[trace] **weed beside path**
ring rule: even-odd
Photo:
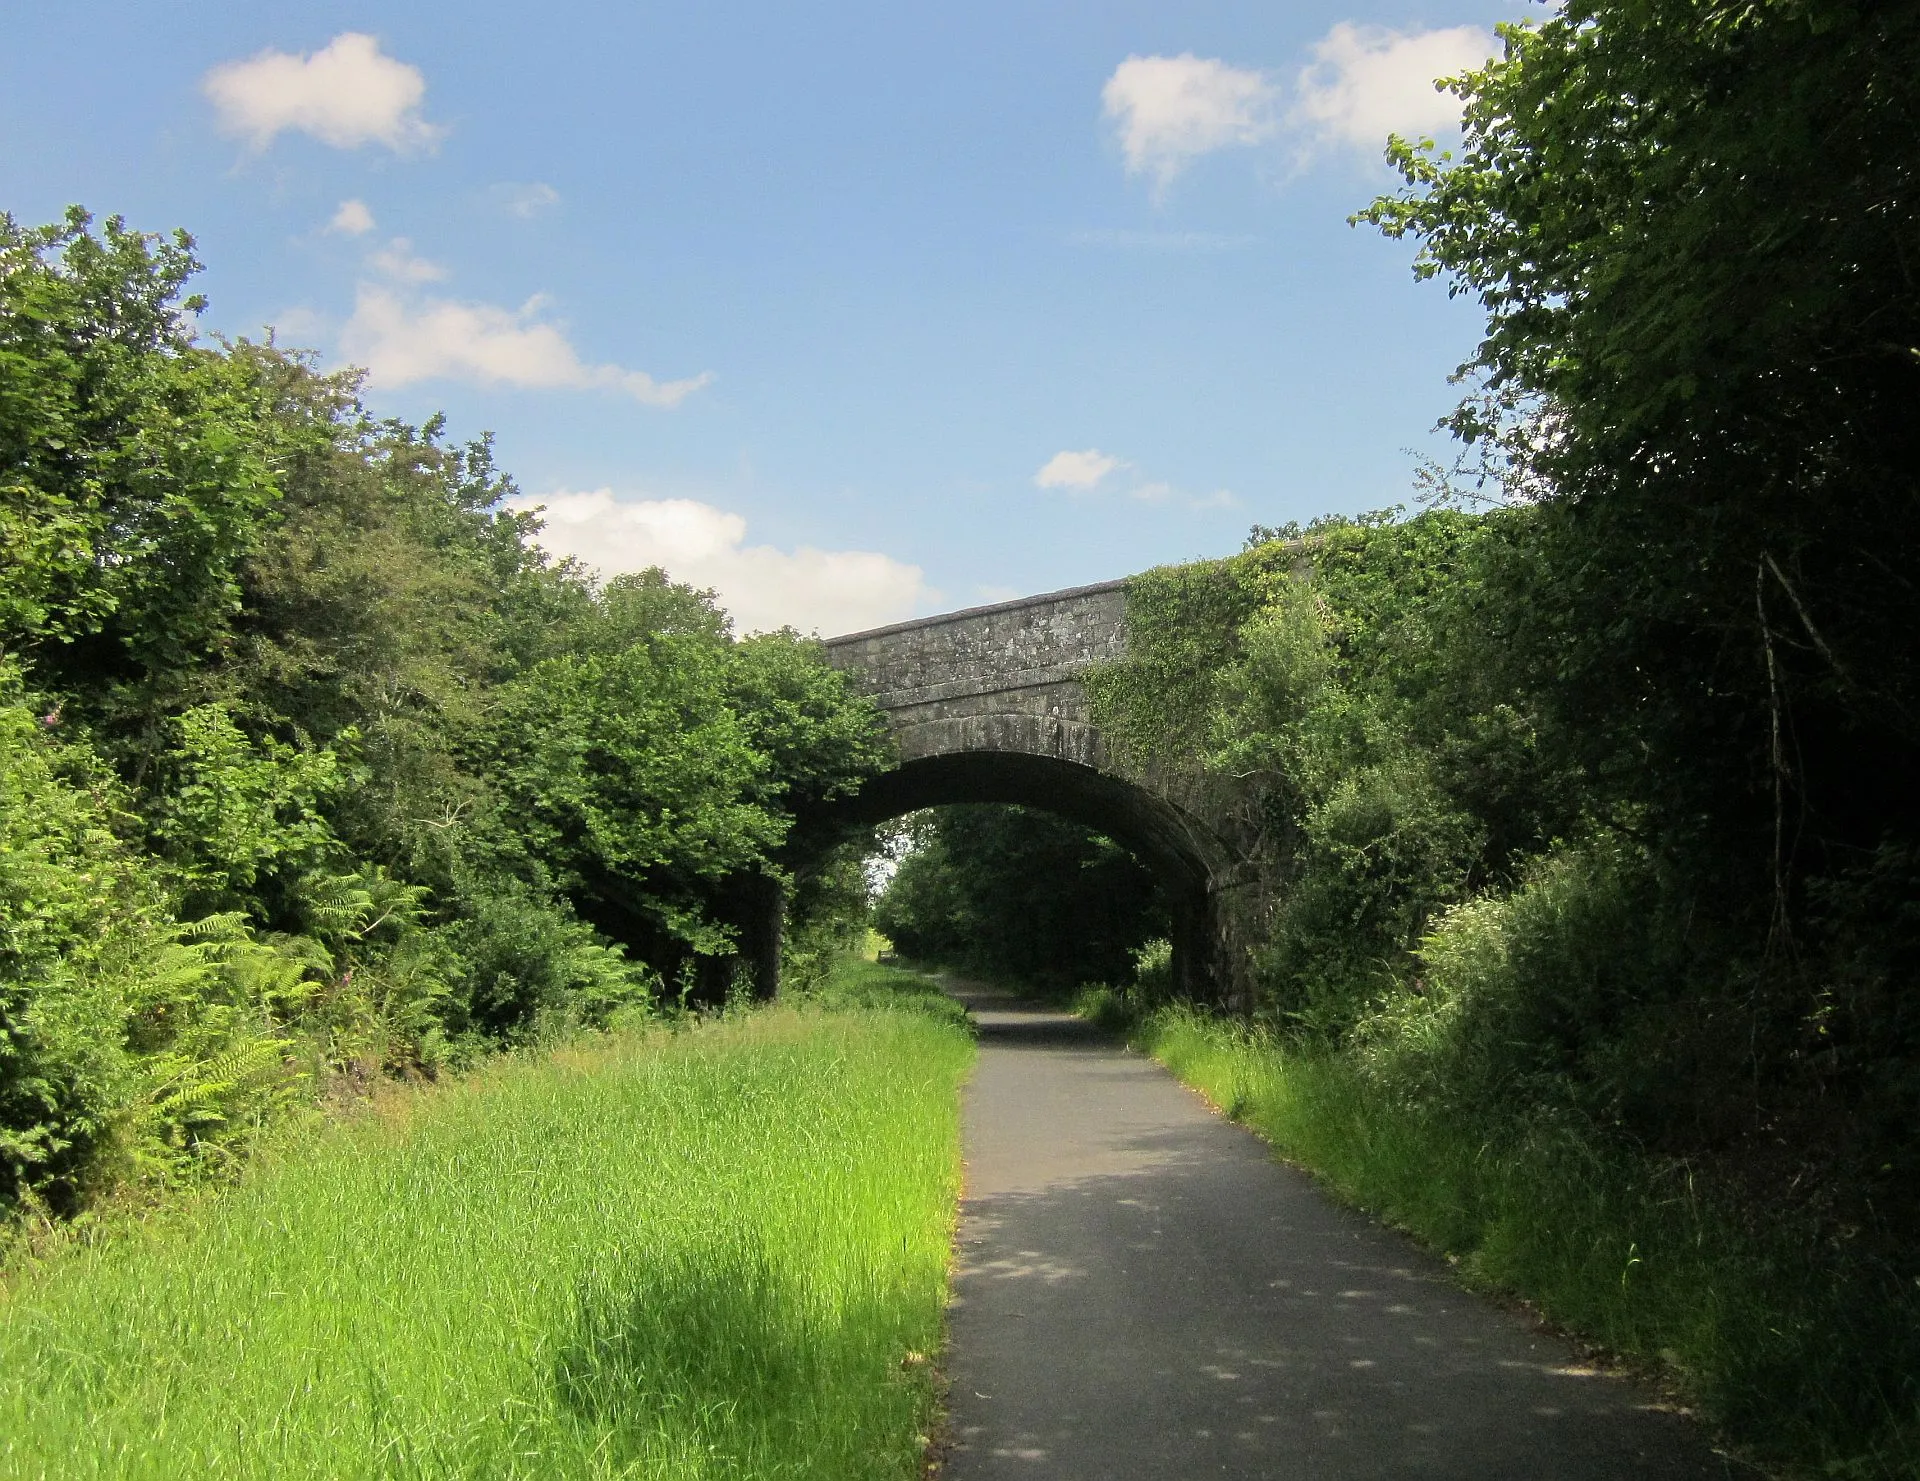
[[[0,1306],[0,1474],[9,1477],[365,1477],[407,1475],[873,1478],[915,1475],[932,1398],[923,1356],[938,1342],[957,1173],[957,1085],[973,1054],[965,1028],[934,1011],[784,1008],[677,1032],[656,1029],[590,1041],[416,1095],[250,1176],[230,1194],[158,1227],[69,1252],[20,1282]]]

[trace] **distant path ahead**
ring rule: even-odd
[[[1449,1481],[1659,1481],[1734,1476],[1689,1421],[1651,1409],[1631,1387],[1586,1371],[1564,1345],[1447,1282],[1445,1268],[1398,1236],[1335,1206],[1249,1133],[1222,1120],[1160,1068],[1067,1016],[963,991],[981,1026],[981,1054],[965,1107],[966,1187],[949,1367],[955,1446],[946,1474],[956,1481],[1237,1477],[1340,1481],[1404,1476]]]

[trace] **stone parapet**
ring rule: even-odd
[[[829,663],[855,675],[862,690],[892,714],[931,705],[1004,696],[1002,704],[1027,710],[1018,696],[1027,691],[1078,690],[1077,677],[1091,664],[1117,659],[1126,653],[1125,582],[1107,582],[912,621],[826,640]],[[1048,706],[1076,705],[1084,715],[1084,696],[1053,695]]]

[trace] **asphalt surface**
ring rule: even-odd
[[[957,1481],[1242,1477],[1590,1481],[1747,1476],[1713,1453],[1699,1429],[1623,1382],[1598,1374],[1524,1317],[1473,1297],[1448,1281],[1446,1267],[1396,1234],[1336,1206],[1248,1132],[1223,1120],[1157,1065],[1069,1016],[962,991],[981,1028],[981,1056],[964,1105],[966,1177],[949,1356],[951,1447],[943,1474]]]

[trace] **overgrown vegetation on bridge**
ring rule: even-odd
[[[372,419],[355,400],[355,382],[265,344],[196,344],[189,338],[191,247],[74,214],[61,225],[31,230],[0,219],[0,1223],[23,1207],[62,1215],[129,1181],[174,1182],[227,1164],[261,1127],[319,1096],[390,1072],[417,1074],[683,995],[727,991],[739,879],[781,870],[776,854],[796,807],[852,786],[879,763],[879,720],[792,632],[737,639],[710,597],[648,573],[596,586],[531,543],[538,521],[500,505],[513,490],[482,443],[449,445],[441,428]],[[795,949],[809,959],[845,895],[830,876],[803,899]]]

